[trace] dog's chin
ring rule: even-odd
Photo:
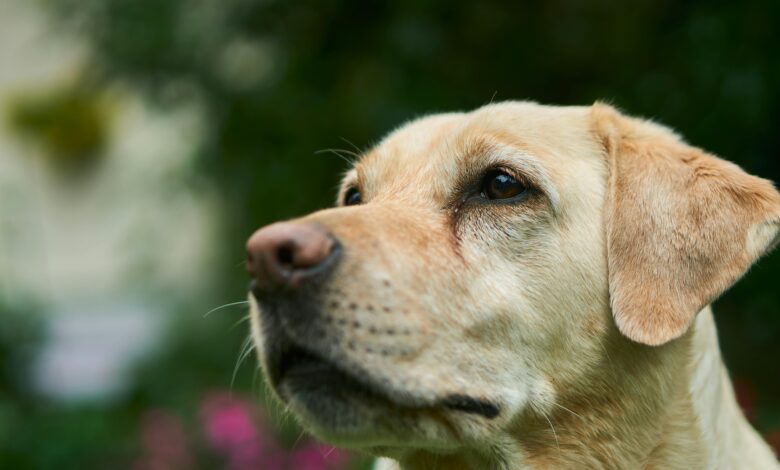
[[[383,415],[397,407],[382,392],[342,371],[331,362],[301,348],[293,347],[282,357],[276,375],[271,381],[280,399],[286,403],[296,415],[300,417],[306,427],[314,431],[317,435],[330,441],[347,441],[356,445],[356,439],[364,440],[376,432],[376,421]]]
[[[411,430],[429,430],[425,434],[434,440],[442,435],[422,423],[446,420],[452,422],[463,417],[473,420],[490,420],[497,416],[499,411],[497,406],[462,395],[448,395],[439,399],[422,400],[414,390],[400,391],[396,389],[385,389],[373,379],[361,376],[352,369],[341,368],[338,364],[315,353],[298,346],[288,345],[284,351],[275,355],[273,364],[267,364],[267,371],[271,385],[279,397],[313,434],[328,442],[345,447],[363,449],[381,446],[409,446]]]
[[[268,381],[278,396],[302,422],[305,428],[314,433],[318,437],[331,443],[354,448],[377,445],[398,430],[408,429],[414,423],[415,413],[423,408],[423,402],[413,399],[411,394],[406,401],[377,385],[375,380],[353,368],[343,367],[337,362],[302,347],[289,343],[265,356],[265,370]]]
[[[333,383],[331,377],[323,378],[321,383],[307,382],[303,383],[296,379],[283,382],[279,389],[279,394],[306,429],[320,439],[335,445],[356,449],[385,444],[396,440],[392,438],[400,428],[413,425],[414,419],[411,415],[404,416],[400,409],[382,397]]]

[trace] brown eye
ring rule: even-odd
[[[346,192],[344,198],[344,205],[346,206],[359,205],[362,201],[361,195],[358,189],[354,187],[350,187]]]
[[[513,177],[505,172],[498,170],[494,170],[487,173],[482,184],[482,193],[483,197],[492,200],[508,199],[520,195],[527,189],[523,184],[519,182]]]

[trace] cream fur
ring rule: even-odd
[[[306,338],[308,347],[383,391],[389,399],[368,401],[355,396],[351,413],[336,426],[293,394],[285,403],[309,430],[328,442],[382,456],[376,468],[519,469],[574,468],[600,469],[778,469],[777,460],[739,411],[719,351],[713,318],[707,304],[738,278],[777,239],[780,197],[770,183],[746,174],[736,166],[688,146],[672,132],[656,124],[627,117],[600,103],[590,107],[553,107],[511,102],[486,106],[471,113],[454,113],[423,118],[397,129],[360,160],[344,179],[340,198],[350,185],[360,188],[363,205],[330,209],[303,218],[324,225],[345,247],[343,259],[333,273],[321,306],[333,321],[319,338]],[[536,188],[526,199],[512,203],[485,203],[469,192],[485,172],[493,167],[509,168]],[[439,398],[456,393],[496,403],[501,412],[492,419],[441,407]],[[264,364],[263,315],[258,301],[251,297],[253,336]]]

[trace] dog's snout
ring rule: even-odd
[[[260,229],[251,236],[247,243],[247,270],[254,279],[254,291],[264,293],[284,288],[295,288],[312,276],[327,268],[338,255],[338,242],[326,229],[315,223],[299,222],[280,222]]]

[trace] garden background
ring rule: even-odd
[[[319,149],[365,149],[397,124],[429,112],[470,109],[496,100],[527,99],[556,104],[589,104],[598,99],[677,128],[691,142],[741,165],[750,172],[780,182],[780,2],[765,0],[689,2],[665,0],[508,2],[449,0],[301,0],[0,0],[0,468],[271,469],[366,468],[366,460],[311,441],[266,398],[254,357],[244,357],[247,306],[239,303],[206,313],[219,306],[245,300],[244,241],[258,226],[331,205],[344,161]],[[742,405],[754,425],[780,449],[780,253],[761,260],[741,282],[714,304],[722,347]]]

